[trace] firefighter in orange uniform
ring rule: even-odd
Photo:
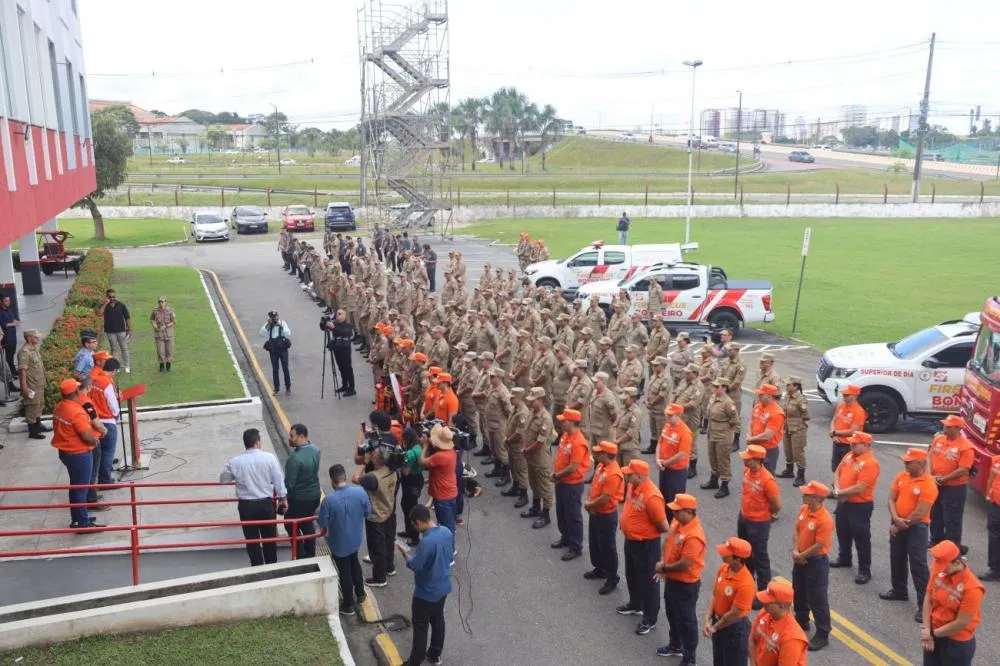
[[[994,455],[991,460],[991,464],[986,493],[987,504],[988,552],[988,570],[980,576],[980,580],[987,581],[995,581],[1000,580],[1000,455]]]
[[[950,540],[944,540],[929,550],[933,560],[930,579],[924,599],[921,634],[925,666],[971,666],[976,650],[975,631],[981,620],[981,609],[985,588],[972,572],[963,558],[959,546]]]
[[[620,521],[620,527],[625,539],[624,549],[626,578],[629,601],[615,609],[620,615],[642,615],[642,620],[635,630],[638,635],[646,635],[655,627],[660,607],[659,585],[653,578],[656,564],[661,554],[660,535],[669,529],[663,496],[657,487],[649,478],[649,464],[640,459],[634,459],[622,469],[625,476],[627,489]]]
[[[796,544],[792,553],[793,565],[794,611],[797,622],[808,633],[810,612],[816,624],[816,631],[809,643],[808,651],[818,651],[828,645],[831,628],[830,610],[828,597],[829,567],[828,555],[832,541],[833,519],[822,503],[829,494],[829,488],[815,480],[799,488],[802,494],[802,504],[796,523]]]
[[[750,421],[750,434],[747,440],[747,444],[758,444],[766,450],[764,465],[768,471],[775,474],[780,444],[784,434],[784,427],[785,415],[777,401],[779,390],[775,385],[765,384],[756,390],[757,401],[753,408]]]
[[[664,604],[669,630],[669,643],[656,651],[660,657],[681,656],[680,666],[694,666],[698,642],[697,603],[701,584],[700,579],[704,564],[707,539],[697,513],[697,499],[691,495],[680,493],[667,506],[675,515],[664,541],[662,561],[657,564],[655,570],[658,577],[664,584]]]
[[[781,507],[780,489],[772,474],[764,467],[763,462],[766,455],[765,449],[758,445],[752,444],[739,454],[745,464],[743,483],[741,508],[738,519],[737,532],[739,537],[750,542],[753,550],[748,566],[755,575],[758,590],[764,590],[771,578],[771,572],[768,545],[771,523],[776,519]]]
[[[584,574],[586,580],[604,579],[604,584],[599,590],[599,594],[604,595],[608,594],[616,588],[619,581],[616,536],[618,524],[617,508],[624,498],[625,488],[624,475],[617,461],[618,446],[612,442],[602,441],[592,448],[596,464],[595,471],[590,487],[590,492],[583,508],[589,513],[588,528],[588,540],[592,569]]]
[[[457,396],[451,387],[452,378],[452,374],[442,372],[436,376],[436,395],[434,405],[434,417],[451,426],[453,416],[459,411],[459,402]]]
[[[949,540],[957,544],[964,554],[967,550],[962,543],[963,517],[967,491],[967,484],[975,455],[972,445],[960,431],[965,425],[964,419],[957,415],[950,415],[942,420],[943,432],[933,438],[929,451],[929,471],[938,486],[939,494],[931,510],[930,541],[932,546],[944,540]]]
[[[587,472],[592,464],[590,445],[580,426],[582,415],[578,410],[566,409],[555,418],[561,424],[563,433],[560,438],[553,463],[552,481],[555,485],[557,524],[560,534],[559,540],[552,544],[552,548],[568,548],[561,558],[562,561],[570,561],[582,555],[583,531],[582,500]]]
[[[667,503],[671,502],[676,494],[685,492],[689,462],[693,440],[693,434],[683,420],[684,407],[672,402],[664,409],[667,419],[659,438],[656,462],[659,472],[659,488]],[[668,521],[673,519],[672,512],[668,506],[667,513]]]
[[[849,383],[841,391],[843,399],[837,406],[828,431],[833,443],[832,452],[831,470],[835,472],[841,458],[849,452],[850,446],[848,439],[854,433],[863,430],[867,415],[864,409],[858,403],[857,399],[861,391],[860,387]]]
[[[90,417],[78,400],[80,384],[76,379],[65,379],[60,384],[61,399],[53,409],[53,433],[52,446],[58,450],[60,460],[67,468],[69,485],[86,485],[90,483],[93,463],[92,451],[98,444],[98,438],[94,433]],[[90,517],[85,506],[71,508],[71,528],[104,527]],[[87,500],[87,488],[69,490],[68,503],[83,505]]]
[[[879,462],[871,451],[872,435],[858,431],[848,438],[852,451],[844,456],[837,467],[832,497],[838,501],[836,512],[836,526],[839,550],[837,559],[830,564],[831,568],[850,568],[852,564],[852,546],[857,548],[858,558],[858,571],[854,582],[860,585],[867,584],[871,579],[871,518],[874,507],[874,493],[880,473]]]
[[[750,543],[737,537],[730,537],[725,543],[717,545],[716,549],[723,561],[715,577],[712,601],[708,607],[702,632],[704,636],[712,638],[713,662],[715,666],[745,666],[748,662],[748,640],[750,628],[749,615],[756,592],[755,582],[746,564],[753,551]]]
[[[901,458],[905,464],[905,469],[896,476],[890,489],[888,505],[891,519],[890,540],[891,589],[878,594],[882,600],[907,601],[907,568],[912,577],[917,599],[917,609],[914,619],[919,623],[922,618],[922,605],[929,578],[927,555],[929,536],[930,511],[938,493],[937,484],[927,472],[928,451],[918,448],[909,448]]]
[[[792,615],[791,610],[794,595],[793,586],[783,579],[775,579],[768,584],[767,589],[758,592],[756,598],[763,606],[763,610],[757,616],[752,626],[749,645],[750,651],[750,663],[754,666],[806,666],[808,641],[804,632]]]

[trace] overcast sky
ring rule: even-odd
[[[581,125],[630,129],[655,123],[673,129],[686,128],[690,106],[690,71],[680,62],[697,57],[705,62],[697,73],[696,108],[736,106],[738,88],[744,90],[743,107],[782,110],[791,126],[800,114],[812,124],[819,118],[837,120],[842,104],[866,104],[870,118],[915,112],[923,88],[930,32],[938,34],[931,93],[932,121],[966,133],[969,109],[979,105],[1000,126],[1000,2],[972,0],[951,11],[942,2],[873,0],[824,3],[778,0],[755,3],[717,0],[683,4],[658,0],[450,0],[451,100],[487,95],[500,86],[516,86],[538,104],[552,103],[561,116]],[[357,0],[284,0],[280,3],[251,0],[174,0],[156,3],[131,0],[83,0],[80,10],[90,97],[128,100],[141,107],[174,113],[192,107],[215,111],[270,112],[272,102],[301,125],[348,128],[358,117],[359,102]]]

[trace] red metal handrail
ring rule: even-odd
[[[325,529],[310,535],[300,535],[300,523],[315,520],[315,516],[246,521],[217,521],[174,523],[139,524],[137,506],[148,506],[236,502],[237,497],[219,498],[190,498],[170,500],[137,500],[136,490],[146,488],[184,488],[234,486],[232,482],[142,482],[134,483],[21,486],[0,486],[0,493],[13,492],[47,492],[76,489],[114,490],[127,488],[130,492],[130,501],[13,505],[7,504],[0,506],[0,511],[68,509],[84,507],[131,506],[131,524],[81,528],[56,528],[0,531],[0,537],[40,536],[58,534],[77,534],[130,532],[130,544],[120,546],[90,546],[23,551],[0,551],[0,559],[22,557],[131,552],[133,586],[139,584],[139,554],[144,551],[287,542],[291,545],[293,560],[297,559],[300,542],[321,538],[327,534]],[[162,544],[139,544],[139,534],[143,531],[265,525],[291,525],[290,535],[255,539],[236,539],[194,542],[178,542]]]

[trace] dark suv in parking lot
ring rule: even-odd
[[[346,202],[332,202],[327,205],[324,216],[325,228],[328,230],[349,230],[353,231],[357,229],[354,211],[350,203]]]

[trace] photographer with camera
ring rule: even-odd
[[[386,587],[388,575],[395,575],[394,548],[396,525],[395,505],[398,480],[397,470],[404,464],[405,459],[397,447],[398,441],[391,431],[391,417],[383,411],[375,410],[368,417],[374,430],[368,430],[363,422],[359,431],[354,463],[364,466],[357,470],[352,481],[363,487],[368,493],[372,508],[371,514],[366,519],[365,530],[369,556],[373,568],[371,577],[365,579],[365,583],[372,587]]]
[[[288,362],[289,355],[288,351],[291,346],[291,330],[284,321],[280,320],[276,311],[269,311],[268,318],[259,331],[260,336],[265,338],[264,349],[269,352],[274,386],[274,395],[279,395],[281,386],[279,378],[279,363],[282,367],[286,390],[286,394],[290,394],[291,384]]]
[[[420,465],[420,458],[422,454],[421,437],[419,432],[409,424],[403,431],[403,447],[405,451],[405,463],[401,470],[400,484],[402,489],[401,504],[404,520],[404,530],[397,533],[397,536],[406,538],[409,546],[415,546],[419,541],[419,533],[410,519],[410,510],[418,504],[424,483],[423,471]]]
[[[425,444],[419,463],[421,468],[429,470],[428,487],[429,494],[433,500],[436,519],[439,524],[449,528],[454,535],[456,531],[457,503],[458,495],[457,458],[452,430],[444,426],[436,424],[431,430],[429,440]]]
[[[337,311],[334,319],[327,316],[321,317],[321,327],[325,331],[330,331],[331,335],[327,343],[328,347],[333,353],[343,384],[336,390],[345,397],[350,397],[356,395],[354,374],[352,364],[352,342],[356,334],[354,327],[347,319],[346,311],[341,309]]]

